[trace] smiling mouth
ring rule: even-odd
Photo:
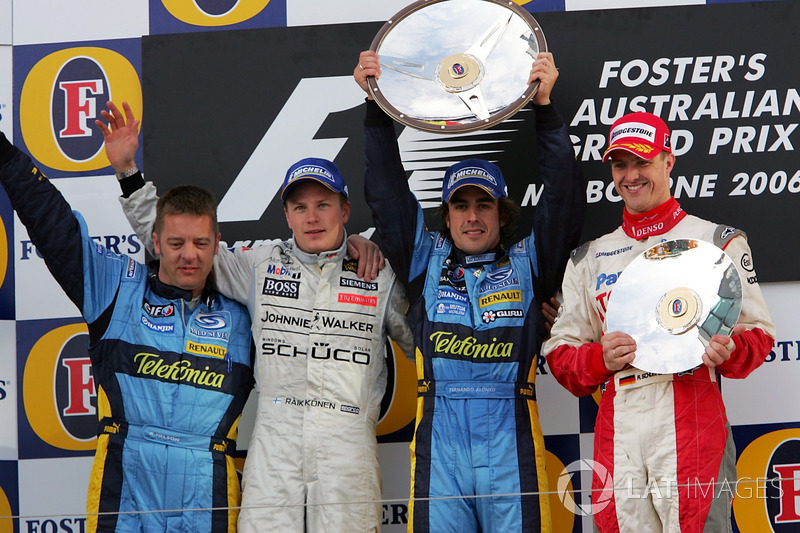
[[[626,188],[627,190],[632,191],[636,191],[644,187],[646,185],[643,183],[639,183],[641,184],[631,185],[627,185]]]

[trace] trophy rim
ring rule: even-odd
[[[386,99],[380,89],[378,80],[373,76],[368,76],[367,81],[370,94],[378,105],[388,114],[397,121],[407,126],[420,130],[435,133],[467,133],[487,128],[502,122],[514,115],[531,100],[538,90],[539,84],[538,80],[528,85],[521,96],[507,105],[500,111],[483,120],[477,118],[474,122],[451,124],[440,124],[408,116]],[[400,22],[425,7],[436,4],[455,0],[418,0],[400,10],[384,24],[373,39],[369,49],[377,53],[378,49],[389,32]],[[498,5],[510,10],[521,17],[527,23],[536,39],[540,53],[548,51],[545,37],[540,25],[530,12],[515,3],[508,0],[480,0]]]

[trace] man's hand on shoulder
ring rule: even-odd
[[[385,260],[383,254],[378,246],[373,242],[360,235],[355,234],[348,237],[347,242],[347,246],[348,254],[358,261],[357,276],[367,281],[371,281],[378,277],[379,271],[385,267]]]

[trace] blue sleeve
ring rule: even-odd
[[[0,131],[0,180],[10,199],[12,206],[25,227],[51,273],[70,299],[90,323],[100,315],[113,300],[125,259],[118,256],[113,264],[105,259],[111,256],[100,245],[93,242],[81,217],[74,214],[65,198],[40,171],[29,156],[10,144]]]
[[[560,286],[570,252],[579,245],[586,207],[586,181],[579,169],[564,121],[551,103],[546,106],[535,106],[540,169],[544,187],[544,191],[535,209],[532,233],[536,251],[535,258],[538,263],[538,275],[535,288],[538,301],[546,300],[556,292]]]
[[[393,122],[373,101],[368,101],[365,123],[365,198],[372,211],[373,217],[381,243],[381,248],[400,279],[409,283],[424,273],[427,266],[427,256],[433,242],[432,237],[425,229],[423,211],[409,187],[407,178],[401,159]]]

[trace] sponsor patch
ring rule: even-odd
[[[342,263],[342,272],[348,272],[357,273],[358,262],[354,259],[345,259]]]
[[[596,252],[595,257],[596,258],[609,256],[613,256],[627,252],[632,250],[633,246],[627,246],[622,248],[611,251],[602,251]]]
[[[143,325],[152,330],[161,333],[174,333],[174,324],[155,324],[150,321],[146,316],[142,316],[141,321]]]
[[[360,305],[364,306],[377,307],[377,296],[367,296],[349,293],[338,293],[338,302],[341,303]]]
[[[436,310],[437,314],[449,315],[466,316],[467,308],[466,306],[453,303],[447,303],[441,302],[437,304]]]
[[[293,280],[278,280],[270,278],[265,278],[262,290],[262,294],[284,298],[298,299],[300,282]]]
[[[355,414],[357,415],[360,414],[360,408],[355,406],[346,405],[342,404],[340,410],[343,412]]]
[[[620,125],[611,132],[609,144],[613,144],[616,139],[622,137],[635,137],[650,141],[655,143],[656,128],[647,124],[639,122],[629,122]]]
[[[226,312],[219,312],[215,313],[198,313],[189,327],[188,333],[194,336],[204,339],[220,339],[226,341],[229,339],[229,329],[230,315]]]
[[[359,279],[340,278],[340,286],[354,288],[369,291],[378,291],[378,283],[367,282]]]
[[[188,340],[185,347],[186,352],[204,356],[213,357],[221,359],[224,359],[227,353],[227,349],[219,345],[198,343]]]
[[[128,258],[128,265],[126,269],[126,272],[125,277],[128,278],[134,278],[136,273],[137,264],[132,258]]]
[[[508,302],[522,302],[522,292],[519,290],[508,290],[490,294],[479,298],[479,307],[486,307],[494,304]]]
[[[741,264],[742,268],[748,272],[753,272],[754,268],[751,257],[748,253],[745,253],[741,258]]]
[[[510,309],[506,310],[498,310],[494,311],[490,310],[485,311],[482,315],[482,319],[485,323],[489,323],[493,322],[498,319],[507,318],[520,318],[524,317],[524,312],[519,309]]]
[[[489,253],[487,254],[476,255],[466,256],[465,261],[468,265],[472,264],[490,262],[495,258],[495,253]]]
[[[301,274],[298,270],[296,273],[282,265],[271,264],[267,266],[267,274],[286,277],[289,277],[293,279],[300,279]]]
[[[465,304],[469,303],[468,297],[453,290],[445,288],[439,288],[437,294],[437,300],[451,300]]]
[[[142,306],[143,310],[149,315],[156,318],[165,317],[171,317],[175,315],[175,307],[172,303],[165,305],[155,305],[151,304],[145,299]]]

